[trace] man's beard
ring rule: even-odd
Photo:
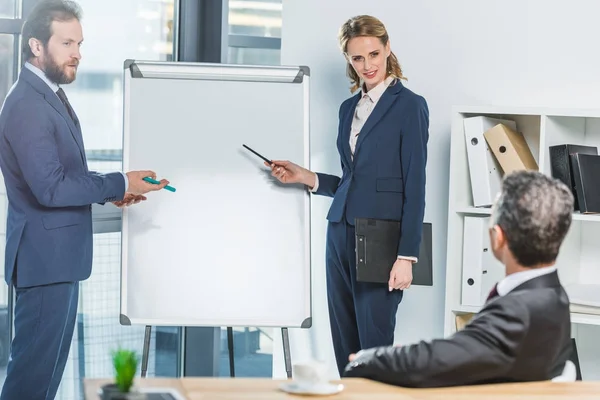
[[[49,80],[59,85],[64,84],[68,84],[72,83],[75,79],[76,74],[74,73],[72,77],[67,76],[64,71],[65,65],[62,66],[62,67],[57,64],[50,53],[43,64],[45,74]],[[75,59],[72,63],[77,65],[78,63]]]

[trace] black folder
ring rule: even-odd
[[[355,218],[356,259],[357,281],[373,283],[388,283],[391,269],[396,260],[401,228],[401,223],[397,221],[366,218]],[[432,223],[424,223],[420,248],[418,262],[413,264],[413,278],[412,285],[432,286]]]
[[[572,165],[570,159],[570,155],[578,153],[583,154],[597,155],[598,153],[597,147],[593,146],[578,145],[572,144],[553,145],[549,147],[550,163],[550,168],[552,177],[557,178],[569,187],[574,196],[575,203],[574,206],[574,210],[580,210],[572,170]]]
[[[600,177],[600,156],[586,154],[577,153],[570,155],[573,175],[579,206],[580,213],[600,213],[600,186],[598,183],[598,177]]]

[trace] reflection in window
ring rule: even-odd
[[[282,0],[229,0],[229,33],[234,34],[254,36],[271,37],[281,38],[282,10]]]

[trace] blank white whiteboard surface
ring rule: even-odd
[[[305,67],[265,67],[213,64],[127,61],[125,65],[124,88],[124,128],[123,161],[125,170],[154,170],[158,179],[167,178],[177,192],[162,190],[148,194],[148,200],[124,209],[122,222],[121,325],[138,324],[161,326],[234,326],[311,327],[310,247],[310,193],[301,185],[282,185],[273,178],[261,159],[241,146],[245,144],[270,159],[286,159],[309,168],[309,70]]]

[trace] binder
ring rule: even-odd
[[[391,270],[398,257],[397,251],[401,232],[401,221],[366,218],[355,218],[356,261],[357,281],[372,283],[388,283]],[[432,273],[432,223],[423,223],[422,238],[419,253],[418,262],[413,264],[413,280],[411,285],[433,286]]]
[[[485,132],[484,136],[488,145],[502,169],[505,175],[514,171],[521,170],[538,170],[538,165],[522,133],[521,133],[502,124],[498,124]]]
[[[490,244],[489,233],[489,217],[478,217],[464,216],[463,245],[463,258],[462,273],[461,296],[461,304],[468,306],[482,306],[485,302],[489,293],[496,283],[505,277],[505,266],[494,257]]]
[[[580,210],[573,175],[570,158],[570,155],[577,153],[583,154],[598,155],[597,147],[571,144],[562,144],[549,147],[550,163],[551,176],[561,181],[570,188],[575,200],[574,209],[576,211]]]
[[[503,172],[501,167],[490,149],[484,136],[486,131],[499,124],[503,124],[514,130],[518,129],[515,122],[510,120],[487,117],[483,116],[464,118],[463,123],[470,178],[474,207],[491,207],[496,196],[500,192]]]
[[[476,314],[472,313],[466,313],[464,314],[459,314],[455,316],[455,330],[458,331],[462,330],[465,326],[469,324]]]
[[[600,213],[600,185],[598,185],[598,178],[600,175],[600,156],[587,154],[575,153],[570,156],[573,175],[580,211],[582,213]]]

